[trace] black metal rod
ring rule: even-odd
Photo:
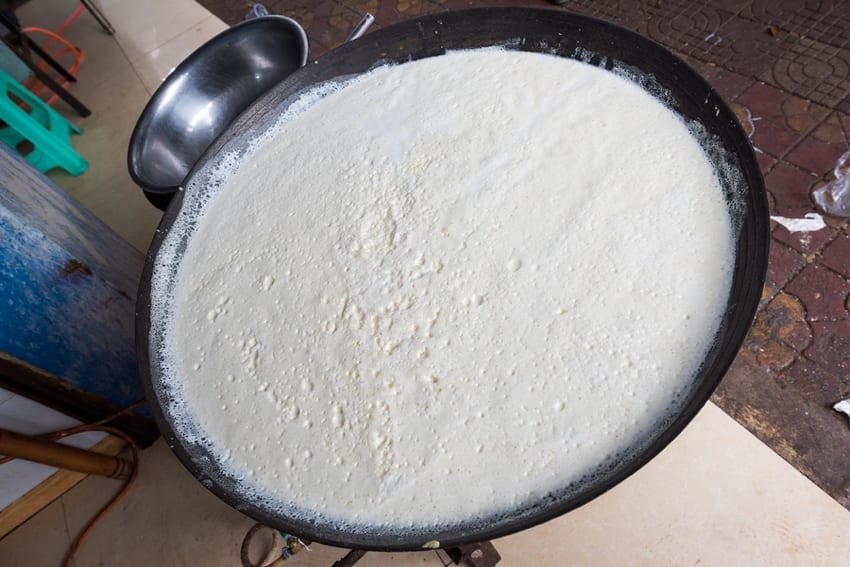
[[[71,82],[75,82],[78,80],[74,76],[51,56],[47,53],[36,43],[31,40],[25,33],[21,31],[20,36],[22,46],[25,45],[48,64],[52,68],[64,78]]]
[[[101,26],[109,35],[113,35],[115,31],[111,24],[105,16],[95,4],[89,0],[81,0],[81,3],[97,21]]]
[[[4,37],[0,38],[7,47],[19,55],[20,59],[25,63],[35,76],[39,80],[83,117],[89,116],[92,112],[69,92],[59,84],[34,62],[29,49],[33,51],[64,77],[72,81],[77,81],[72,75],[26,36],[6,15],[0,12],[0,23],[12,33],[19,42],[19,50]]]
[[[13,34],[20,44],[20,50],[15,50],[32,70],[34,63],[30,54],[30,50],[34,52],[57,72],[63,76],[68,81],[75,82],[76,78],[72,75],[61,65],[48,54],[37,44],[30,39],[14,22],[10,20],[6,14],[0,12],[0,22]],[[14,46],[7,44],[11,48],[14,50]]]
[[[366,550],[353,549],[341,559],[334,563],[332,567],[350,567],[354,565],[366,554]]]
[[[38,80],[45,84],[46,86],[82,116],[86,117],[90,115],[91,111],[67,90],[57,83],[43,70],[36,65],[32,65],[29,61],[22,59],[26,63]],[[4,38],[3,41],[8,47],[12,48]]]

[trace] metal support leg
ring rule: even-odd
[[[56,82],[46,73],[40,68],[29,60],[21,58],[31,70],[38,80],[45,84],[46,86],[68,104],[82,116],[86,117],[90,115],[91,111],[69,92]],[[10,49],[15,49],[4,40],[3,40]]]
[[[0,22],[13,34],[20,45],[20,56],[28,65],[32,63],[32,56],[30,51],[32,51],[51,66],[55,71],[64,77],[68,81],[75,82],[76,78],[72,75],[48,54],[37,44],[31,41],[27,35],[12,21],[8,18],[6,14],[0,13]],[[11,44],[10,48],[15,48]]]
[[[341,559],[334,563],[332,567],[350,567],[356,564],[366,553],[366,551],[354,549],[352,550]]]
[[[491,542],[486,541],[481,543],[461,545],[455,548],[448,548],[444,550],[451,560],[458,565],[462,565],[468,567],[495,567],[501,558],[500,555]]]
[[[38,80],[44,84],[83,117],[89,116],[92,112],[69,92],[60,85],[34,62],[31,51],[40,57],[61,75],[70,81],[77,81],[72,75],[24,34],[19,27],[4,14],[0,13],[0,23],[12,33],[19,42],[18,46],[12,44],[4,38],[1,39],[9,48],[13,50],[30,69]]]
[[[115,31],[111,24],[97,6],[90,0],[81,0],[81,3],[109,35],[113,35]]]

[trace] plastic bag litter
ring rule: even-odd
[[[816,205],[824,212],[830,215],[842,217],[850,217],[850,164],[846,164],[850,158],[850,150],[841,156],[838,160],[834,171],[835,179],[812,192],[812,197]]]
[[[845,414],[850,418],[850,399],[846,399],[836,403],[832,408],[837,411]]]
[[[790,218],[779,216],[770,216],[771,220],[775,221],[782,225],[790,232],[811,232],[820,230],[826,227],[823,217],[817,213],[808,213],[802,218]]]

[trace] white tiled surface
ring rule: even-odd
[[[10,533],[0,541],[0,567],[59,567],[71,541],[65,524],[63,503],[61,499],[55,501],[29,520],[21,527]]]
[[[149,97],[135,71],[128,65],[113,72],[111,77],[89,92],[79,92],[80,98],[93,109],[93,115],[87,119],[71,118],[84,129],[84,135],[74,138],[73,144],[90,163],[89,169],[79,177],[73,177],[60,170],[51,171],[50,177],[59,185],[139,250],[145,251],[162,214],[148,203],[141,190],[131,180],[127,167],[126,156],[130,135],[137,119]]]
[[[77,420],[29,399],[0,388],[0,429],[33,435],[59,430],[81,424]],[[56,468],[21,460],[16,460],[0,465],[0,511],[55,473]],[[98,432],[88,432],[67,438],[63,442],[77,447],[90,448],[106,435]]]
[[[648,565],[763,566],[826,566],[846,563],[850,549],[850,513],[714,405],[710,402],[678,438],[662,453],[632,477],[584,507],[540,527],[494,542],[504,558],[505,565],[524,565],[523,557],[533,556],[537,565],[578,565],[609,566]]]
[[[29,399],[0,388],[0,398],[5,398],[0,407],[0,428],[27,434],[40,434],[80,424],[80,422],[70,417]]]
[[[47,479],[56,472],[57,468],[22,460],[16,460],[0,465],[0,510],[5,508]]]
[[[100,0],[99,4],[116,30],[116,36],[129,61],[134,62],[141,60],[157,48],[190,30],[195,25],[211,16],[210,12],[193,0],[147,0],[143,1],[125,0]]]
[[[670,565],[813,566],[845,564],[850,556],[850,514],[711,403],[682,435],[648,466],[610,492],[582,508],[556,520],[496,542],[506,567],[533,565]],[[223,25],[191,0],[135,2],[128,0],[102,0],[102,7],[118,31],[114,38],[105,35],[86,13],[65,35],[89,50],[77,85],[71,88],[95,113],[88,119],[71,118],[87,130],[74,144],[93,164],[79,179],[52,173],[54,179],[137,247],[145,250],[159,216],[128,178],[124,161],[130,130],[150,93],[174,65],[205,39],[223,29]],[[252,521],[214,498],[183,469],[161,441],[144,453],[139,483],[128,497],[92,535],[79,554],[75,567],[155,565],[229,566],[238,564],[238,545]],[[119,485],[116,481],[91,477],[0,542],[0,567],[26,565],[57,566],[72,537]],[[68,0],[32,0],[19,14],[26,25],[56,27],[77,4]],[[441,565],[434,553],[395,556],[368,554],[361,565]],[[314,551],[294,558],[292,565],[330,565],[344,552],[316,545]]]
[[[197,23],[183,33],[165,43],[153,50],[144,57],[133,62],[133,65],[147,90],[153,92],[172,69],[184,59],[187,53],[190,53],[199,47],[210,38],[227,28],[226,24],[214,16],[210,16]]]
[[[11,399],[17,395],[7,390],[0,388],[0,406]]]

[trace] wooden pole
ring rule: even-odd
[[[118,479],[127,479],[132,469],[132,464],[125,459],[101,454],[0,429],[0,454],[11,456],[59,468]]]

